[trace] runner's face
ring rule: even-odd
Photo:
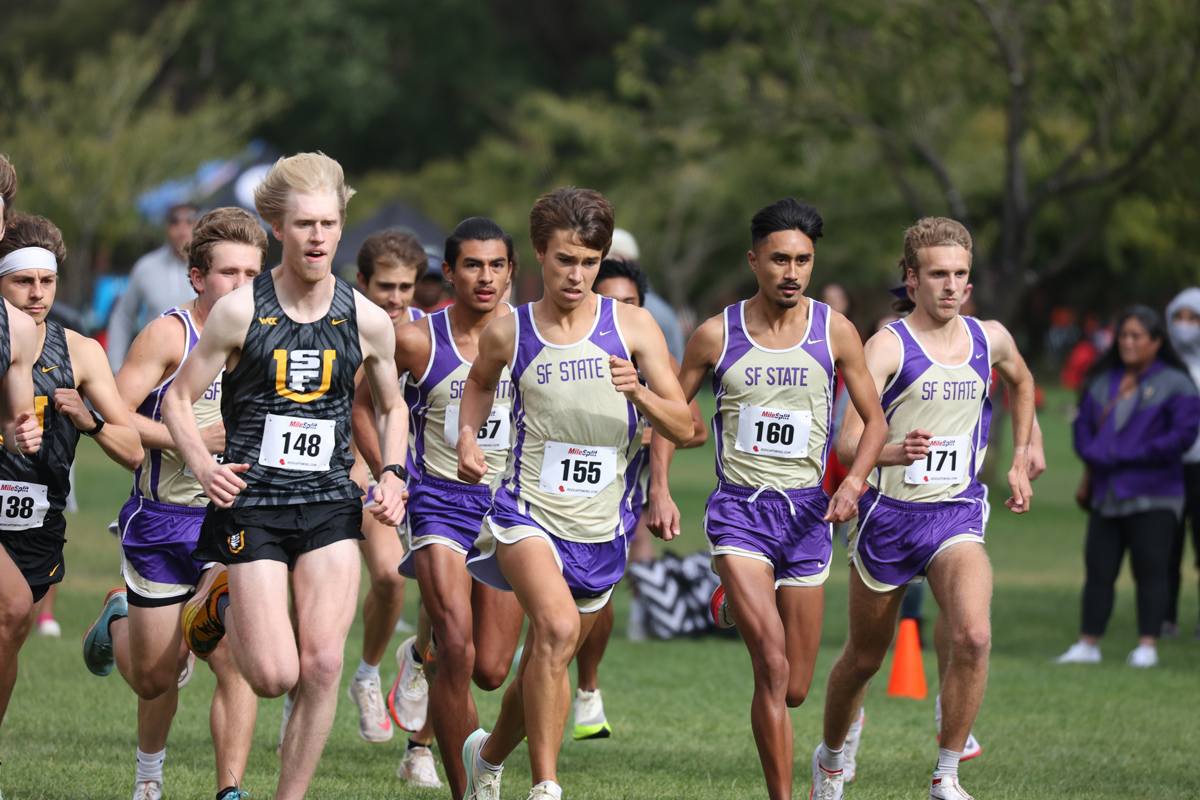
[[[197,218],[195,210],[187,208],[181,208],[172,212],[168,219],[167,232],[168,242],[177,254],[181,254],[184,246],[191,240]]]
[[[597,294],[614,299],[618,302],[641,307],[636,283],[631,279],[624,277],[610,277],[594,285],[594,290]]]
[[[545,287],[545,296],[564,309],[578,308],[590,293],[603,255],[602,251],[589,248],[582,244],[573,231],[558,230],[547,243],[545,251],[536,251],[537,260],[542,264]]]
[[[0,278],[0,292],[7,301],[34,319],[37,324],[42,324],[54,302],[57,288],[57,273],[48,270],[36,269],[28,269],[15,272]]]
[[[394,324],[401,320],[412,301],[415,293],[417,266],[398,265],[377,259],[371,279],[364,284],[362,274],[359,272],[359,284],[367,298],[387,312]]]
[[[1138,372],[1142,371],[1154,361],[1162,344],[1162,338],[1156,339],[1152,337],[1144,326],[1138,319],[1131,317],[1123,323],[1119,332],[1117,341],[1119,354],[1126,367]]]
[[[194,288],[211,303],[215,302],[256,277],[261,271],[262,254],[258,248],[244,243],[224,242],[215,245],[210,251],[210,267],[207,273],[202,275],[198,269],[192,267],[191,276]]]
[[[495,309],[501,301],[513,272],[504,241],[499,239],[485,240],[467,240],[462,243],[455,268],[451,270],[444,264],[443,275],[453,284],[456,302],[465,304],[476,312],[487,313]]]
[[[970,253],[963,247],[955,245],[922,248],[918,252],[919,276],[909,269],[907,283],[916,306],[934,319],[944,322],[954,318],[970,292]]]
[[[283,263],[294,271],[302,280],[312,283],[320,282],[330,273],[333,259],[342,233],[342,223],[339,212],[336,194],[331,192],[314,194],[291,192],[288,210],[282,222],[273,224],[273,232],[283,245]]]
[[[792,308],[798,305],[805,289],[810,283],[814,258],[814,246],[808,236],[797,230],[775,231],[756,244],[748,254],[749,263],[756,275],[762,295],[782,309]]]

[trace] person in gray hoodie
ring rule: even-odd
[[[1182,570],[1187,521],[1191,522],[1194,556],[1198,568],[1200,568],[1200,439],[1183,455],[1185,486],[1185,509],[1176,531],[1169,567],[1169,603],[1161,634],[1164,638],[1178,636],[1178,603],[1182,581]],[[1168,305],[1166,311],[1169,336],[1176,350],[1186,364],[1193,381],[1200,387],[1200,287],[1190,287],[1178,294]],[[1193,633],[1195,639],[1200,642],[1200,622]]]

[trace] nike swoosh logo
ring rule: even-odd
[[[976,533],[978,534],[979,532],[978,530],[968,528],[969,532]]]
[[[824,339],[818,340],[812,340],[810,339],[806,344],[813,345],[824,342],[825,341]]]
[[[611,328],[610,330],[603,331],[598,334],[602,336],[608,334],[612,332]]]
[[[47,368],[43,367],[41,372],[45,373],[53,370],[59,368],[60,364],[55,366]]]
[[[344,318],[340,320],[334,320],[332,321],[332,325],[336,326],[346,321],[349,318]]]
[[[985,354],[984,353],[980,353],[975,356],[976,359],[982,358]]]
[[[53,576],[57,571],[60,565],[61,567],[61,562],[59,562],[52,570],[49,574],[49,577],[53,577]]]

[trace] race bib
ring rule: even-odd
[[[549,494],[585,497],[594,497],[616,479],[617,448],[546,441],[540,477],[540,489]]]
[[[790,411],[740,404],[737,439],[734,446],[737,450],[753,454],[787,458],[802,458],[808,456],[808,444],[812,423],[812,411]]]
[[[42,527],[49,508],[46,485],[11,481],[0,481],[0,530],[13,531]]]
[[[508,450],[510,446],[510,433],[511,419],[510,406],[493,406],[487,419],[476,435],[478,446],[483,450]],[[455,448],[459,437],[460,407],[447,405],[443,437],[450,447]]]
[[[335,445],[335,421],[299,418],[267,413],[265,423],[258,464],[288,470],[315,472],[328,470]]]
[[[970,454],[970,436],[938,436],[934,435],[930,442],[930,452],[925,458],[905,467],[905,484],[945,484],[952,485],[960,483]]]

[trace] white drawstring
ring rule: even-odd
[[[793,503],[789,495],[785,492],[771,485],[765,485],[754,492],[750,497],[746,499],[747,504],[753,504],[763,492],[769,489],[780,494],[788,503],[792,517],[796,515],[796,511]]]

